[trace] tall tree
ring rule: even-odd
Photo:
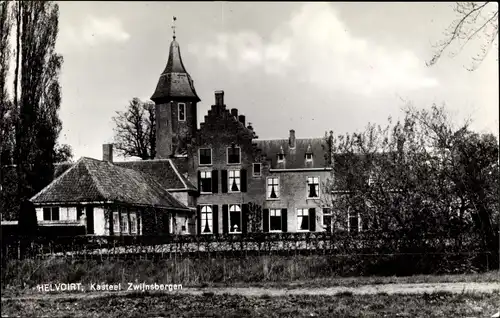
[[[156,151],[156,136],[155,107],[153,103],[149,102],[144,102],[137,98],[132,98],[126,111],[118,111],[116,116],[112,118],[115,124],[115,146],[120,153],[127,157],[139,157],[143,160],[154,159]]]
[[[7,86],[7,76],[9,68],[10,49],[9,44],[9,39],[11,24],[11,20],[8,1],[1,1],[0,4],[0,167],[9,162],[11,145],[11,135],[9,127],[11,126],[12,110],[12,105],[8,99]],[[3,196],[3,180],[2,169],[0,169],[0,196]]]
[[[432,58],[427,64],[432,65],[436,64],[443,54],[448,51],[452,57],[461,52],[463,48],[473,40],[480,39],[481,43],[477,54],[472,58],[473,62],[468,69],[472,71],[477,69],[493,47],[495,47],[498,56],[498,2],[486,1],[488,2],[456,2],[454,9],[457,17],[449,26],[445,32],[444,38],[434,45],[435,51]]]
[[[15,56],[16,60],[14,79],[14,103],[17,114],[15,144],[15,160],[18,178],[18,192],[20,203],[40,190],[52,180],[54,168],[53,166],[56,142],[61,128],[61,123],[58,117],[58,112],[61,100],[59,78],[59,74],[63,59],[54,51],[58,32],[58,20],[59,12],[58,5],[50,1],[18,1],[14,7],[16,46]]]

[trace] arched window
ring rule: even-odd
[[[201,225],[202,233],[205,234],[211,234],[213,231],[213,220],[212,207],[208,205],[201,207]]]
[[[229,233],[241,233],[242,226],[241,221],[242,220],[241,215],[241,209],[240,205],[230,205],[229,212]]]

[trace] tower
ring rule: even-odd
[[[185,154],[187,145],[195,134],[197,127],[197,104],[200,100],[195,90],[191,77],[186,70],[183,64],[180,52],[180,48],[175,35],[175,26],[173,26],[174,32],[173,39],[170,45],[168,60],[165,70],[161,74],[155,91],[150,100],[155,101],[156,121],[156,158],[169,158],[173,155]]]

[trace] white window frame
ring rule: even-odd
[[[235,145],[234,149],[238,149],[239,153],[239,162],[235,163],[230,163],[229,160],[229,149],[232,149],[232,147],[227,147],[226,152],[226,161],[228,165],[232,165],[241,164],[241,147],[236,147]]]
[[[233,234],[242,234],[242,212],[242,208],[240,204],[231,204],[229,205],[228,214],[229,212],[228,219],[228,224],[229,230],[228,228],[228,233]],[[231,227],[231,212],[235,213],[236,212],[240,214],[240,218],[239,231],[233,231]],[[235,208],[236,209],[234,211],[233,208]],[[236,210],[237,207],[238,210]]]
[[[213,164],[213,153],[212,148],[199,148],[198,151],[199,166],[209,166]],[[208,149],[210,150],[210,163],[208,164],[202,164],[201,161],[201,150],[205,150]]]
[[[296,216],[297,226],[297,232],[309,232],[310,226],[310,222],[311,222],[308,208],[298,208],[296,212],[297,212]],[[308,223],[307,228],[306,230],[300,229],[300,224],[303,222],[299,222],[299,218],[300,216],[304,216],[307,215],[308,219]],[[302,211],[302,214],[299,214],[299,211]],[[307,214],[304,214],[304,210],[305,212]]]
[[[187,121],[186,120],[186,104],[184,103],[178,103],[178,111],[177,109],[178,115],[178,121],[183,122]],[[180,116],[181,112],[180,110],[182,105],[184,112],[183,112],[184,114],[184,120],[183,118],[182,120]]]
[[[352,212],[348,208],[347,219],[347,229],[348,233],[351,233],[351,228],[350,221]],[[356,233],[361,233],[362,231],[361,217],[358,211],[357,215],[358,223],[358,232]]]
[[[315,200],[320,199],[321,193],[321,180],[319,176],[308,176],[306,179],[306,199],[311,200]],[[317,196],[315,197],[310,197],[309,194],[309,179],[312,179],[313,183],[315,178],[319,179],[318,180]]]
[[[57,222],[61,221],[61,207],[57,206],[46,206],[42,208],[42,215],[43,221],[48,222]],[[53,209],[57,209],[56,208],[58,209],[58,220],[53,220]],[[45,214],[44,209],[49,209],[50,211],[50,219],[48,220],[45,219]]]
[[[323,207],[322,210],[323,217],[322,218],[322,225],[324,230],[326,231],[327,226],[326,225],[324,221],[325,221],[324,217],[327,216],[328,216],[331,218],[330,221],[331,224],[330,225],[332,232],[333,230],[334,225],[333,222],[333,214],[332,207],[330,207],[326,206],[328,207]],[[328,209],[329,212],[327,213],[325,213],[325,209]]]
[[[280,182],[280,178],[276,176],[271,176],[266,178],[266,200],[280,200],[281,191]],[[275,189],[277,196],[276,198],[272,198],[270,197],[269,184],[269,180],[271,179],[277,179],[277,192]]]
[[[184,223],[185,230],[184,233],[186,234],[190,234],[189,231],[189,218],[186,217]]]
[[[130,233],[133,234],[138,234],[138,221],[136,212],[130,212]],[[134,222],[135,220],[135,224]]]
[[[213,176],[212,171],[200,171],[200,191],[201,194],[212,194],[213,192],[212,186],[213,184],[212,178]],[[202,179],[210,179],[210,187],[211,191],[209,192],[202,191],[203,189],[203,184]],[[203,175],[210,174],[210,178],[203,178]]]
[[[283,229],[282,222],[282,210],[280,209],[270,209],[269,212],[269,232],[276,233],[281,233]],[[271,217],[277,215],[273,215],[273,211],[275,213],[279,213],[280,221],[280,230],[272,230],[271,227]]]
[[[118,211],[114,211],[113,213],[112,211],[113,223],[113,231],[115,235],[121,233],[120,218],[119,213]]]
[[[283,163],[285,160],[285,155],[280,153],[280,154],[277,155],[277,163]],[[284,159],[280,159],[280,156],[284,157],[282,158]]]
[[[228,170],[228,181],[227,179],[228,185],[228,193],[240,193],[241,191],[241,171],[237,169],[231,169],[233,170]],[[232,187],[231,178],[237,178],[238,182],[237,183],[238,187],[238,191],[232,191],[231,188]],[[231,177],[231,172],[236,173],[236,172],[238,173],[238,177],[234,176],[235,177]]]
[[[252,176],[255,177],[260,177],[262,174],[262,164],[260,163],[253,163],[252,168]],[[260,168],[259,169],[259,174],[256,174],[255,171],[254,167],[256,166],[257,164]]]
[[[306,153],[305,157],[306,156],[305,160],[306,158],[306,162],[312,162],[313,160],[313,154],[311,153]],[[310,158],[307,157],[310,156]]]
[[[212,205],[201,205],[200,209],[201,213],[200,214],[201,218],[200,222],[202,222],[201,227],[201,234],[213,234],[213,230],[214,230],[213,226],[214,222],[213,217],[213,210]],[[209,221],[210,232],[204,232],[204,229],[205,221]],[[205,220],[204,215],[206,215],[207,216],[206,218],[207,220]],[[208,220],[208,214],[209,216],[210,214],[210,220]],[[203,210],[206,209],[206,211]]]
[[[372,173],[370,173],[368,179],[368,186],[372,186],[375,182],[374,174]]]
[[[120,232],[123,234],[129,234],[129,224],[128,215],[127,211],[122,211],[120,214]]]
[[[175,232],[174,229],[175,220],[174,219],[174,215],[170,214],[169,215],[169,234],[173,234]]]

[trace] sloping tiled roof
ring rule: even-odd
[[[174,39],[171,43],[167,65],[160,77],[155,91],[151,98],[154,102],[159,103],[169,102],[170,100],[183,99],[189,99],[196,102],[200,101],[194,87],[193,81],[187,72],[183,64],[180,52],[180,48],[178,42]]]
[[[143,160],[123,162],[113,162],[114,165],[142,172],[147,174],[152,177],[167,190],[173,190],[180,191],[178,190],[197,191],[196,187],[184,176],[187,171],[187,162],[186,158],[174,158],[172,159],[165,159]],[[59,177],[59,176],[74,165],[74,163],[61,163],[55,165],[55,178]]]
[[[74,163],[70,162],[65,162],[63,163],[58,163],[54,164],[54,178],[56,178],[59,176],[74,165]]]
[[[285,155],[285,169],[310,168],[322,168],[326,167],[326,163],[325,154],[327,150],[322,147],[327,145],[324,138],[308,138],[306,139],[296,139],[296,145],[294,149],[290,148],[289,139],[262,140],[253,140],[257,147],[262,150],[262,153],[266,155],[268,159],[272,161],[271,168],[277,168],[277,157],[282,148]],[[313,161],[310,165],[306,165],[305,157],[309,146],[313,156]]]
[[[155,159],[153,160],[144,160],[124,162],[115,162],[114,164],[118,166],[142,172],[152,177],[167,190],[191,190],[196,191],[196,187],[184,176],[184,171],[177,168],[176,164],[170,159]]]
[[[74,166],[67,170],[30,200],[34,203],[85,202],[110,201],[130,204],[182,210],[189,210],[186,206],[177,200],[157,182],[150,176],[141,172],[117,166],[111,163],[94,159],[84,157],[76,162]]]

